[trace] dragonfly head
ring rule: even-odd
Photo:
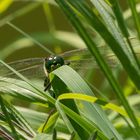
[[[47,71],[49,73],[61,66],[64,65],[64,59],[60,56],[51,56],[45,59],[45,68]]]

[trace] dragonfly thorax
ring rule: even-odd
[[[64,65],[64,59],[60,56],[51,56],[45,59],[45,68],[48,73],[49,73],[61,66]]]

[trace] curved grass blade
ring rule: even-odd
[[[11,120],[11,122],[12,122],[14,127],[18,129],[15,130],[19,130],[22,131],[28,135],[30,137],[36,136],[35,135],[36,133],[35,132],[24,118],[19,112],[19,111],[16,110],[14,106],[10,104],[5,100],[4,101],[5,105],[8,112],[10,116]],[[5,116],[4,116],[5,118],[7,117]]]
[[[93,55],[106,76],[111,85],[119,99],[125,108],[130,118],[138,132],[138,135],[140,131],[140,127],[138,122],[131,108],[120,87],[118,83],[115,79],[111,71],[105,62],[96,46],[91,37],[86,30],[83,25],[78,15],[76,15],[75,11],[69,5],[69,3],[63,0],[56,0],[64,12],[70,20],[73,25],[81,37],[85,42],[86,43],[88,48]],[[128,56],[117,41],[97,16],[85,3],[81,3],[78,1],[75,2],[77,3],[73,3],[73,1],[69,0],[70,4],[72,3],[72,6],[78,5],[78,9],[76,6],[75,8],[81,12],[86,19],[100,34],[106,41],[110,46],[111,48],[120,60],[123,65],[126,69],[129,75],[138,88],[139,87],[140,79],[140,75],[138,70],[136,67],[136,65],[133,65],[131,59],[128,58]]]
[[[36,93],[37,95],[39,91],[39,95],[43,95],[44,96],[53,104],[55,103],[54,99],[53,99],[49,96],[45,94],[47,93],[42,94],[42,91],[41,91],[31,83],[30,82],[29,80],[24,77],[19,73],[9,66],[2,61],[0,61],[3,65],[4,65],[9,69],[15,73],[18,75],[16,76],[18,76],[24,81],[36,90]],[[71,110],[70,110],[65,106],[63,106],[64,110],[67,112],[67,116],[68,114],[71,118],[73,113]],[[87,130],[90,131],[88,130],[92,131],[94,127],[89,123],[88,123],[84,121],[87,126]],[[82,121],[83,123],[83,119],[81,120],[80,118],[79,122],[81,122]],[[72,119],[77,119],[75,117]]]
[[[114,104],[110,103],[107,102],[101,99],[99,99],[96,97],[86,95],[79,93],[65,93],[61,95],[57,98],[60,100],[69,99],[76,99],[85,101],[98,104],[102,106],[104,107],[102,108],[110,109],[121,114],[122,115],[126,117],[127,116],[128,118],[127,112],[126,114],[125,110],[118,106]]]
[[[62,93],[69,92],[69,90],[65,84],[56,76],[54,76],[52,81],[51,82],[51,86],[52,84],[53,91],[55,94],[55,98],[56,98]],[[68,126],[69,129],[70,127],[70,131],[71,133],[74,132],[76,133],[76,136],[82,136],[80,135],[84,136],[81,138],[86,139],[88,138],[88,134],[84,131],[82,127],[78,126],[80,125],[76,123],[73,121],[73,119],[65,117],[63,117],[67,119],[66,123]],[[68,100],[70,101],[62,101],[62,104],[66,105],[66,106],[78,114],[80,114],[78,109],[74,101],[72,100]],[[61,112],[62,114],[64,113],[62,112]],[[65,116],[64,114],[63,116]]]
[[[59,116],[58,111],[57,113],[55,109],[52,109],[49,113],[49,117],[48,115],[47,119],[43,125],[41,125],[41,126],[38,130],[38,132],[42,133],[40,132],[44,133],[42,132],[48,133],[52,133],[54,131],[55,127],[57,121]]]
[[[78,130],[77,132],[76,129],[71,122],[71,120],[67,117],[65,113],[61,107],[58,100],[57,102],[56,100],[56,107],[59,113],[62,117],[62,118],[66,125],[70,133],[74,133],[75,135],[74,140],[78,139],[76,140],[82,140],[80,137],[79,132],[78,134]],[[85,137],[85,136],[84,135],[84,137]]]
[[[9,114],[5,105],[2,97],[0,95],[0,102],[2,111],[4,114],[6,118],[7,123],[8,121],[9,127],[10,127],[13,134],[13,136],[16,140],[20,140],[20,139],[13,124],[11,120],[10,114]]]
[[[39,89],[26,78],[21,74],[11,67],[5,63],[1,60],[0,59],[0,63],[6,67],[18,76],[18,77],[24,81],[30,86],[34,89],[36,94],[44,97],[48,97],[47,98],[50,102],[54,104],[54,102],[55,102],[53,98],[48,95],[44,92]]]
[[[111,137],[116,137],[117,139],[121,139],[119,135],[107,118],[107,117],[101,108],[97,105],[96,104],[94,105],[90,103],[86,103],[81,101],[83,108],[80,108],[80,112],[81,110],[82,114],[86,114],[85,118],[86,117],[91,121],[97,125],[108,137],[113,138]],[[74,70],[67,66],[63,66],[58,69],[52,72],[52,74],[54,74],[58,76],[67,86],[70,90],[71,91],[75,93],[83,93],[92,96],[94,95],[90,88],[88,86],[84,81]]]
[[[112,34],[108,29],[102,20],[98,17],[96,13],[94,13],[92,9],[88,6],[86,2],[80,2],[78,1],[74,2],[70,0],[69,1],[65,3],[65,8],[67,3],[69,3],[73,7],[71,8],[69,5],[66,10],[67,10],[67,13],[65,10],[65,14],[68,16],[73,17],[73,20],[72,18],[68,18],[70,19],[72,23],[75,27],[78,32],[82,32],[79,34],[83,36],[81,37],[87,39],[89,38],[85,36],[87,35],[82,35],[81,33],[86,31],[82,31],[80,26],[79,26],[83,21],[81,23],[81,18],[77,14],[72,8],[74,8],[81,13],[81,16],[85,19],[84,21],[91,26],[99,33],[109,46],[116,55],[131,78],[133,82],[134,82],[138,89],[140,85],[139,86],[140,80],[139,82],[140,76],[140,71],[138,70],[138,66],[137,66],[135,61],[131,54],[125,46],[124,41],[122,41],[122,35],[121,37],[121,41],[122,43],[119,42],[118,37],[117,38],[114,36]],[[64,7],[64,3],[63,2],[63,7]],[[88,47],[90,44],[87,45],[87,46]],[[120,46],[123,44],[124,46]],[[137,75],[136,77],[133,75]],[[62,2],[63,1],[60,1],[58,2]],[[68,12],[70,11],[71,9],[71,12]],[[87,41],[86,45],[88,43]],[[96,55],[94,54],[93,54],[94,56]],[[86,30],[85,28],[84,30]],[[94,46],[93,44],[92,46]],[[88,35],[89,37],[89,34]],[[93,50],[93,47],[92,48]]]
[[[110,140],[95,126],[97,125],[93,125],[88,119],[87,121],[87,118],[82,119],[84,118],[80,116],[74,112],[69,109],[68,108],[66,112],[65,107],[63,107],[60,103],[58,99],[56,102],[56,106],[59,111],[65,120],[66,115],[65,117],[65,113],[70,117],[76,122],[80,124],[79,125],[83,128],[90,134],[91,134],[95,131],[98,131],[98,137],[101,139],[106,140]],[[71,130],[73,129],[72,127]],[[82,137],[81,138],[82,140]]]

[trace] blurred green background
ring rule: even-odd
[[[56,51],[57,49],[54,50],[54,46],[60,47],[59,42],[60,41],[56,41],[56,45],[55,42],[51,36],[51,35],[48,24],[48,15],[45,14],[43,6],[41,2],[15,1],[9,6],[7,10],[2,13],[1,14],[0,19],[1,17],[1,23],[8,17],[12,15],[14,16],[15,13],[25,7],[27,7],[30,5],[36,5],[36,7],[29,12],[25,14],[13,19],[12,23],[17,26],[25,32],[32,36],[33,36],[33,38],[39,41],[44,43],[42,44],[53,51]],[[9,55],[6,59],[6,61],[11,61],[24,58],[33,57],[47,56],[50,54],[48,54],[43,50],[41,50],[38,46],[34,44],[30,46],[22,44],[23,48],[16,51]],[[1,26],[0,27],[0,50],[3,51],[6,47],[10,45],[14,42],[23,38],[27,38],[20,33],[6,24]],[[53,21],[55,28],[55,30],[72,31],[72,29],[70,25],[65,18],[62,13],[57,7],[52,4],[49,5],[49,6],[52,13]],[[69,50],[68,46],[66,45],[64,50]],[[58,53],[62,51],[58,49]],[[45,37],[46,35],[46,39],[45,41]]]
[[[72,27],[62,12],[53,0],[50,0],[50,2],[46,1],[40,2],[42,1],[36,0],[31,1],[29,0],[20,1],[16,0],[14,1],[10,0],[6,0],[9,5],[5,10],[1,11],[0,18],[0,58],[7,62],[28,58],[37,57],[46,57],[50,55],[50,54],[42,49],[34,43],[27,37],[20,33],[15,29],[9,26],[6,22],[10,20],[14,25],[29,35],[33,37],[36,41],[40,42],[47,48],[53,52],[57,54],[76,48],[81,48],[86,47],[81,39],[76,34]],[[107,87],[108,82],[104,82],[104,78],[102,73],[98,70],[92,71],[92,75],[90,70],[88,75],[85,69],[87,79],[97,87],[102,89],[105,93],[105,89],[101,87]],[[118,80],[119,80],[122,86],[126,84],[127,81],[125,81],[126,77],[125,73],[116,69],[114,69],[114,74],[116,70],[118,76]],[[126,0],[122,1],[120,0],[121,6],[124,11],[127,10],[128,6]],[[133,30],[133,25],[132,19],[126,23],[128,23],[131,30]],[[101,40],[97,40],[97,44],[102,45]],[[1,6],[4,5],[1,0]],[[107,89],[106,93],[110,93]],[[93,37],[94,40],[94,34]]]
[[[53,0],[0,0],[0,58],[6,62],[10,62],[23,59],[35,57],[46,57],[51,54],[47,51],[46,51],[34,42],[40,43],[45,47],[53,52],[57,54],[65,52],[74,49],[87,47],[76,33],[75,31],[64,14],[61,10],[56,4]],[[112,103],[112,102],[119,105],[121,104],[117,100],[116,95],[112,89],[112,88],[105,77],[100,69],[92,66],[92,69],[87,69],[87,66],[92,64],[88,61],[89,63],[80,64],[81,68],[78,72],[82,75],[84,79],[91,87],[93,91],[99,98],[103,98]],[[111,69],[116,78],[117,82],[119,82],[125,96],[132,96],[127,100],[132,101],[131,104],[136,101],[134,104],[138,104],[136,103],[140,101],[134,100],[138,97],[134,94],[138,92],[137,91],[133,84],[132,84],[125,71],[121,68],[111,67]],[[19,106],[37,110],[41,111],[46,111],[47,108],[39,107],[39,105],[33,104],[23,99],[11,97],[5,94],[7,100],[12,101],[13,104]],[[131,18],[131,12],[124,12],[124,18],[125,16],[127,26],[132,34],[130,35],[136,36],[135,28],[133,20]],[[87,29],[90,33],[97,46],[101,46],[101,49],[107,46],[104,42],[93,30],[90,32],[88,26]],[[128,5],[126,0],[120,0],[120,5],[123,11],[127,11]],[[43,84],[45,79],[44,76],[41,80],[39,79],[41,89],[43,92]],[[15,27],[13,28],[6,23],[10,21]],[[24,32],[22,33],[19,32],[20,28]],[[33,81],[37,85],[38,85],[38,81]],[[31,36],[34,40],[33,42],[30,38]],[[111,112],[107,110],[108,115]],[[103,55],[108,56],[104,52]],[[34,80],[34,72],[32,76]],[[29,35],[30,37],[26,37]],[[21,95],[23,94],[21,91]],[[132,99],[133,94],[133,101]]]
[[[21,39],[26,38],[20,33],[14,29],[3,23],[7,19],[12,17],[13,18],[11,22],[22,30],[27,33],[40,42],[43,42],[43,45],[52,50],[54,52],[59,53],[75,48],[71,44],[61,43],[62,40],[56,41],[53,37],[52,32],[50,28],[52,28],[56,31],[60,31],[73,32],[73,30],[71,26],[67,20],[64,15],[56,5],[53,0],[50,3],[47,7],[50,7],[46,9],[51,11],[47,12],[46,13],[42,2],[36,1],[21,1],[15,0],[15,1],[11,3],[7,9],[0,14],[0,20],[1,18],[0,25],[0,49],[1,53],[0,55],[3,55],[3,50],[5,53],[5,48],[9,46],[15,42]],[[30,45],[30,43],[26,45],[25,41],[24,43],[21,42],[22,49],[16,50],[15,52],[11,53],[4,58],[7,62],[25,58],[34,57],[42,57],[50,55],[36,45],[34,44]],[[125,10],[127,7],[126,1],[122,1],[120,0],[122,8]],[[22,9],[25,9],[23,13],[25,14],[18,15]],[[34,7],[28,12],[27,8],[24,7]],[[54,26],[53,24],[52,27],[49,27],[52,25],[48,25],[53,21]],[[50,17],[48,16],[52,16],[52,21],[50,21]],[[59,47],[63,47],[60,50]],[[17,17],[14,18],[15,14]],[[28,6],[30,5],[35,5],[33,6]],[[51,12],[51,15],[48,13]],[[20,48],[20,44],[19,42],[19,46]],[[47,0],[46,3],[47,4]]]

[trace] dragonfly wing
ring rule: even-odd
[[[62,55],[61,53],[62,58],[63,56],[65,60],[68,61],[73,68],[78,70],[79,69],[86,69],[95,68],[99,68],[98,63],[97,65],[96,60],[87,49],[88,48],[83,48],[85,49],[77,49],[63,53]],[[99,50],[104,59],[108,64],[110,68],[116,68],[118,66],[120,67],[121,65],[119,61],[112,51],[106,46],[101,46],[97,48],[99,49]],[[135,52],[137,57],[140,58],[140,52],[139,54],[140,50],[138,45],[137,47],[136,43],[133,48]]]
[[[88,55],[90,55],[90,52],[86,49],[88,48],[83,48],[79,49],[76,49],[62,53],[61,56],[66,59],[72,56],[81,56],[82,54],[82,56],[85,55],[83,56]],[[78,54],[80,53],[80,55]]]
[[[66,63],[69,63],[70,61],[70,66],[71,66],[75,69],[84,69],[95,68],[99,68],[98,64],[97,64],[95,59],[87,49],[88,48],[83,48],[81,49],[77,49],[70,51],[68,51],[59,55],[61,56],[65,59]],[[28,58],[30,59],[26,59],[17,61],[10,63],[9,64],[9,65],[28,78],[33,78],[46,77],[43,68],[44,59],[42,58]],[[112,51],[106,46],[102,46],[98,47],[100,52],[110,67],[114,68],[115,67],[118,65],[120,66],[119,60],[115,57]],[[0,65],[0,76],[15,77],[17,76],[7,68],[1,64]],[[140,48],[136,46],[135,45],[134,50],[137,54],[135,55],[140,56],[140,54],[137,52],[140,52],[138,49]]]
[[[66,60],[67,63],[67,61],[70,62],[70,66],[74,68],[75,69],[79,69],[83,67],[83,69],[98,68],[99,68],[97,62],[96,64],[96,60],[95,59],[87,49],[88,48],[83,48],[85,49],[77,49],[70,51],[66,52],[60,55]],[[109,66],[113,68],[117,66],[119,63],[118,59],[115,57],[111,50],[107,49],[107,47],[99,47],[99,49],[102,55],[109,65]]]
[[[30,59],[26,59],[15,61],[7,64],[9,65],[20,73],[26,77],[31,79],[32,78],[38,78],[45,77],[45,74],[43,68],[44,59],[42,58],[28,58]],[[18,78],[13,72],[6,67],[0,64],[0,76],[4,77],[17,78]]]
[[[91,57],[93,58],[86,59],[82,59],[78,61],[76,60],[74,60],[70,61],[70,66],[73,67],[73,68],[78,70],[79,69],[99,69],[99,67],[95,59],[96,58]],[[113,57],[115,56],[111,56],[107,58],[103,58],[107,60],[106,61],[110,68],[117,68],[115,67],[120,66],[119,60],[116,58]]]
[[[84,58],[88,58],[86,59],[91,58],[93,57],[87,48],[83,48],[81,49],[76,49],[69,51],[62,53],[64,54],[59,54],[66,60],[70,60],[68,59],[73,60],[78,60]],[[102,54],[106,54],[112,51],[106,48],[108,47],[102,47],[104,46],[100,47],[99,48],[99,49],[101,53]]]

